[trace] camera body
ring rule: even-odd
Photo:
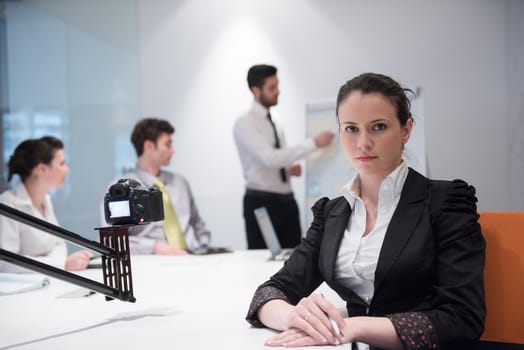
[[[154,187],[147,188],[142,186],[139,182],[133,179],[121,179],[110,187],[104,198],[104,205],[105,219],[107,223],[113,225],[140,224],[155,221],[160,221],[164,219],[164,213],[162,197],[162,192],[158,189]]]

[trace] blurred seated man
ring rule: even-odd
[[[136,168],[132,171],[126,173],[119,177],[135,179],[146,187],[154,186],[163,192],[164,212],[165,217],[164,221],[152,222],[146,225],[134,226],[130,228],[129,240],[131,253],[136,254],[183,255],[188,254],[188,248],[195,249],[209,244],[211,234],[199,214],[188,182],[184,177],[178,174],[161,169],[161,167],[169,165],[174,151],[172,143],[172,136],[176,129],[167,121],[156,118],[146,118],[141,120],[135,125],[131,137],[131,141],[138,157]],[[103,226],[107,226],[102,202],[101,211],[101,222]],[[116,178],[111,184],[117,183]]]

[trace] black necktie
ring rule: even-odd
[[[280,143],[276,128],[276,127],[273,121],[272,120],[270,113],[268,112],[267,118],[271,124],[275,138],[275,143],[274,147],[278,149],[279,147],[280,149]],[[285,168],[280,168],[280,175],[283,182],[287,182],[287,176]]]

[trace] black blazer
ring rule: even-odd
[[[270,286],[277,288],[283,292],[292,304],[296,304],[302,298],[309,295],[324,281],[347,302],[347,311],[350,316],[365,315],[381,316],[409,312],[421,312],[428,317],[434,327],[441,346],[460,341],[478,339],[482,333],[486,310],[484,300],[483,273],[485,254],[485,244],[477,219],[475,189],[461,180],[447,181],[431,181],[410,168],[397,208],[388,227],[379,256],[374,282],[375,292],[369,306],[352,290],[341,285],[334,278],[334,269],[339,247],[352,210],[344,197],[332,199],[322,198],[313,206],[314,220],[305,237],[281,270],[259,288]]]

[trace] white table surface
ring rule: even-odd
[[[78,286],[51,278],[49,286],[43,289],[15,295],[0,296],[0,350],[13,349],[120,349],[271,349],[263,346],[264,341],[276,333],[268,329],[253,328],[244,319],[255,288],[282,266],[282,262],[268,261],[269,252],[265,250],[256,250],[204,256],[167,257],[163,256],[132,256],[132,268],[135,303],[123,302],[118,300],[106,301],[104,295],[96,294],[86,297],[65,298],[60,296],[80,290]],[[102,281],[102,270],[92,269],[79,273],[87,278]],[[324,285],[319,288],[329,298],[340,305],[338,297]],[[311,350],[333,348],[328,346],[306,348]],[[338,347],[349,348],[349,344]]]

